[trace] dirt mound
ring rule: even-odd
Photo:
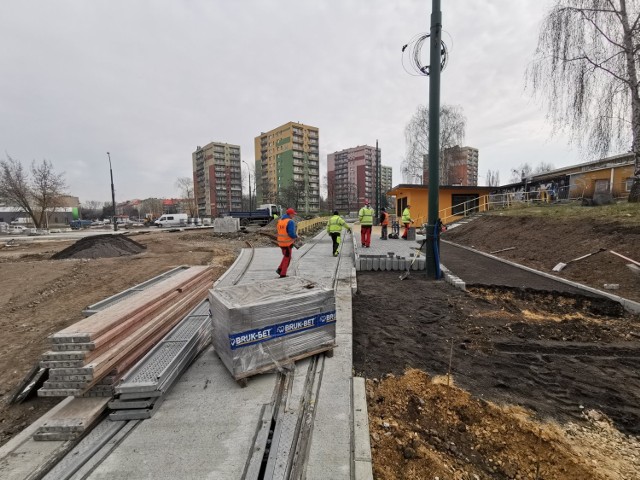
[[[87,258],[91,259],[117,257],[139,254],[147,248],[145,246],[123,235],[98,235],[83,238],[67,248],[53,255],[50,259],[76,259]]]
[[[531,420],[523,409],[505,408],[473,397],[463,390],[446,384],[446,379],[436,383],[424,372],[412,368],[400,377],[389,376],[382,380],[367,380],[368,407],[374,464],[374,477],[382,479],[413,479],[436,478],[458,479],[519,478],[525,479],[560,478],[567,480],[597,479],[602,478],[587,459],[576,455],[562,431],[552,424],[541,424]]]

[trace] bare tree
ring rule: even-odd
[[[193,179],[189,177],[179,177],[176,181],[176,186],[178,189],[182,198],[182,204],[185,206],[190,217],[197,217],[197,208],[194,189]]]
[[[488,170],[485,179],[487,186],[498,186],[500,185],[499,174],[499,170]]]
[[[417,176],[423,177],[423,183],[428,183],[424,177],[428,169],[427,163],[429,144],[429,111],[427,107],[419,105],[415,113],[405,128],[406,150],[406,156],[401,168],[404,179],[411,179]],[[439,156],[440,184],[449,184],[449,158],[443,154],[445,150],[464,143],[466,121],[461,106],[449,105],[442,105],[440,112],[440,149]]]
[[[47,224],[47,214],[59,207],[59,200],[66,187],[63,173],[57,174],[53,169],[52,163],[44,160],[38,165],[34,160],[31,165],[30,178],[25,172],[20,162],[8,156],[6,160],[0,160],[0,197],[24,210],[31,218],[37,229],[41,228]]]
[[[105,202],[98,201],[94,200],[91,200],[83,202],[81,210],[81,214],[82,218],[86,219],[91,218],[97,218],[100,214],[102,206]]]
[[[306,197],[304,182],[295,182],[281,189],[279,196],[280,204],[285,208],[294,208],[296,211],[304,206],[304,201]]]
[[[531,176],[531,175],[543,173],[548,172],[554,169],[553,164],[541,161],[533,168],[529,163],[525,163],[511,170],[511,175],[510,179],[511,183],[516,183],[521,181]]]
[[[541,96],[556,127],[569,129],[573,140],[594,154],[604,156],[613,148],[633,151],[635,158],[634,181],[629,197],[629,202],[640,202],[640,8],[639,0],[556,0],[542,24],[533,63],[527,73],[533,93]]]

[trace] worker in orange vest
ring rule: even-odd
[[[297,213],[293,208],[289,208],[283,216],[277,221],[277,242],[282,251],[283,257],[279,266],[276,271],[280,278],[287,277],[287,270],[291,260],[293,244],[298,237],[296,233],[296,225],[293,218]]]
[[[387,240],[388,238],[387,234],[387,230],[389,223],[389,214],[387,213],[385,208],[381,208],[380,220],[381,230],[381,235],[380,239],[383,240]]]

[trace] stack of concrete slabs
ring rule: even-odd
[[[299,277],[287,277],[278,279],[210,289],[209,299],[213,329],[212,341],[217,354],[236,380],[271,370],[285,364],[331,349],[335,346],[335,332],[336,312],[334,291],[312,281]]]

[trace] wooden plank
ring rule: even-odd
[[[132,297],[117,303],[50,336],[50,340],[55,343],[71,343],[85,339],[82,343],[87,343],[111,330],[117,325],[144,310],[156,310],[162,307],[157,307],[158,303],[165,305],[171,302],[175,296],[178,296],[195,283],[204,278],[208,278],[212,272],[212,267],[207,266],[192,267],[165,280],[149,288],[145,293],[144,298]]]
[[[92,425],[106,409],[109,398],[74,398],[74,399],[45,421],[36,433],[67,432],[82,432]]]
[[[100,378],[115,369],[120,373],[124,373],[122,365],[134,363],[132,358],[140,358],[156,343],[161,339],[191,310],[206,297],[210,286],[206,284],[199,289],[193,292],[187,297],[159,315],[151,322],[132,334],[115,349],[106,353],[92,364],[94,368],[94,379],[88,384],[91,386],[98,382]]]

